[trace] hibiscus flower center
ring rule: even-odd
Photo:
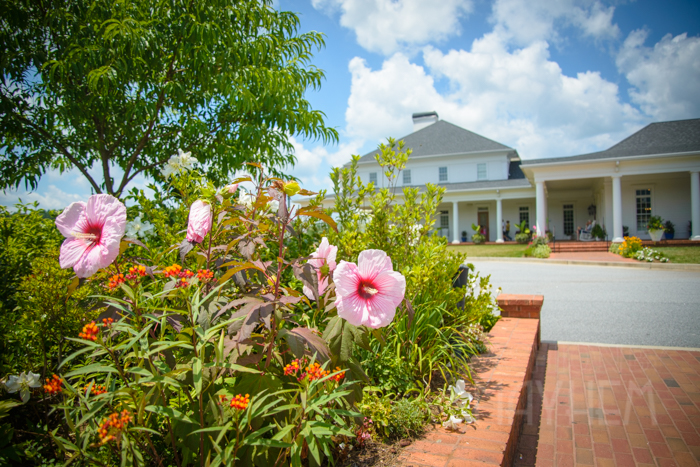
[[[88,245],[92,246],[98,243],[100,239],[102,231],[101,227],[95,226],[91,226],[84,232],[71,232],[73,237],[85,240]]]
[[[372,282],[361,281],[358,287],[358,294],[364,299],[371,299],[374,295],[378,293],[378,290]]]

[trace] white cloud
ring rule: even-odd
[[[700,43],[700,37],[688,37],[685,33],[674,37],[669,33],[651,48],[643,46],[648,34],[646,30],[635,30],[627,37],[617,57],[617,66],[634,88],[630,90],[630,96],[633,102],[639,105],[644,112],[658,120],[669,120],[696,117],[700,114]]]
[[[407,57],[398,53],[383,62],[382,69],[372,70],[358,57],[349,62],[353,78],[346,118],[349,134],[375,139],[391,136],[399,137],[412,131],[411,112],[436,110],[441,118],[515,148],[526,158],[560,156],[598,150],[608,147],[638,128],[643,123],[639,113],[632,106],[619,102],[617,85],[607,81],[596,72],[579,73],[574,77],[564,75],[558,64],[549,60],[548,44],[539,41],[526,47],[509,52],[505,43],[495,34],[488,34],[473,43],[471,51],[455,50],[445,53],[429,47],[424,50],[425,68],[411,63]],[[442,96],[435,88],[435,80],[442,77],[448,80],[450,92]]]
[[[516,45],[521,46],[544,40],[558,42],[562,40],[558,33],[560,27],[572,26],[580,29],[583,35],[598,40],[618,37],[620,32],[618,26],[612,22],[615,7],[604,7],[599,1],[575,0],[533,0],[526,2],[519,0],[497,0],[493,7],[491,21],[495,24],[494,31],[500,36]]]
[[[328,11],[341,10],[340,25],[353,30],[356,34],[358,43],[366,50],[388,54],[407,46],[439,42],[460,32],[459,20],[472,11],[472,3],[468,0],[442,0],[435,2],[427,2],[423,0],[311,0],[314,8]]]
[[[36,201],[39,203],[39,207],[45,209],[62,210],[73,202],[86,201],[90,194],[89,191],[86,193],[69,193],[61,189],[55,185],[51,184],[45,189],[39,191],[13,190],[8,190],[5,192],[0,192],[0,205],[11,206],[19,202],[20,198],[23,203],[32,203]]]

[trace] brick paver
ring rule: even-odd
[[[700,466],[700,352],[650,349],[605,347],[582,345],[560,345],[543,343],[539,351],[525,414],[523,431],[515,458],[515,465],[558,466],[578,465],[613,466],[655,465],[660,466]],[[541,379],[544,371],[544,385]]]

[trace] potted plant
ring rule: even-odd
[[[675,225],[669,220],[667,220],[664,224],[664,230],[666,239],[670,240],[674,238],[675,232]]]
[[[597,224],[592,228],[591,234],[595,239],[597,241],[604,239],[606,236],[606,231],[601,225]]]
[[[663,219],[659,216],[651,216],[649,220],[647,225],[647,229],[652,241],[656,242],[660,241],[664,234],[664,230]]]
[[[627,226],[623,226],[623,237],[629,237],[629,227]]]
[[[461,234],[461,241],[463,242],[467,242],[467,233],[466,231],[462,231]]]
[[[484,243],[485,239],[485,234],[484,236],[481,232],[481,226],[473,223],[472,226],[474,233],[472,236],[472,240],[474,244],[479,244]]]
[[[515,235],[515,239],[517,243],[521,244],[525,244],[529,242],[530,236],[530,231],[527,225],[527,221],[523,220],[520,224],[516,224],[518,231]]]

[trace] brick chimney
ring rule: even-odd
[[[438,121],[439,119],[437,112],[433,111],[428,112],[413,113],[412,117],[414,126],[413,131],[415,132],[432,124]]]

